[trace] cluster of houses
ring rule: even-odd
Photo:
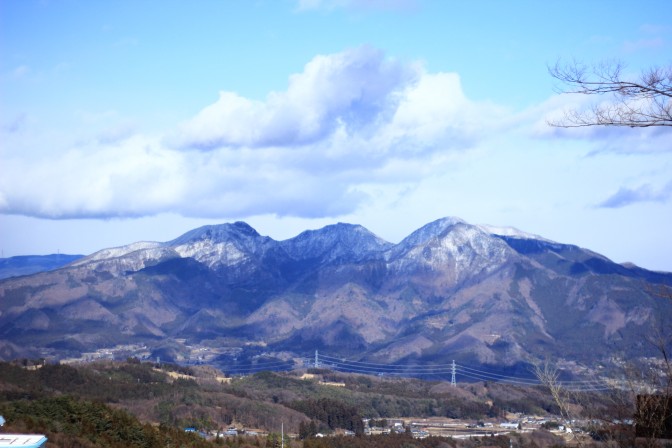
[[[224,431],[216,430],[208,432],[203,431],[198,429],[194,427],[188,427],[183,429],[185,430],[183,431],[196,434],[208,440],[213,439],[217,439],[223,437],[228,437],[242,435],[250,436],[267,435],[264,433],[262,434],[256,431],[246,430],[242,429],[240,430],[234,427],[230,427]]]
[[[394,419],[388,420],[387,427],[380,427],[371,425],[375,420],[365,419],[365,434],[382,434],[399,433],[408,431],[416,438],[422,439],[432,435],[439,435],[460,438],[464,438],[516,431],[524,431],[541,426],[548,421],[544,418],[519,416],[515,419],[498,423],[486,422],[467,423],[463,421],[451,421],[443,419],[433,419],[418,421],[407,421]],[[554,429],[567,433],[573,432],[569,426],[558,424]]]
[[[371,419],[363,419],[365,435],[389,434],[410,432],[414,438],[423,439],[432,435],[440,435],[459,438],[478,437],[488,434],[506,433],[513,431],[523,431],[528,430],[532,427],[540,427],[549,421],[545,419],[537,417],[527,417],[521,416],[513,420],[498,423],[486,422],[469,423],[439,419],[416,421],[406,421],[402,419],[387,419],[384,426],[378,426],[382,422]],[[185,428],[185,431],[195,433],[205,438],[210,439],[242,435],[249,436],[266,436],[266,433],[229,427],[228,429],[206,433],[195,428]],[[332,434],[319,433],[314,436],[319,438],[337,435],[344,436],[355,436],[355,431],[339,429]],[[556,430],[571,434],[573,430],[568,426],[557,424]]]

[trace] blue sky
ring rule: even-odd
[[[279,240],[338,221],[361,224],[394,243],[425,223],[444,216],[457,216],[471,223],[514,227],[552,239],[589,248],[619,262],[630,261],[647,268],[672,271],[672,241],[668,227],[672,217],[672,133],[665,129],[556,129],[545,123],[569,107],[585,107],[587,99],[558,94],[546,67],[560,59],[590,62],[622,60],[633,77],[651,65],[672,65],[672,3],[665,0],[630,3],[623,1],[488,1],[354,0],[165,1],[1,0],[0,5],[0,241],[3,256],[55,253],[84,253],[141,240],[169,240],[198,225],[245,220],[263,234]]]

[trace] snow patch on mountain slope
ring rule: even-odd
[[[481,272],[492,272],[505,263],[511,257],[516,254],[504,241],[485,232],[478,227],[467,224],[460,220],[450,219],[436,221],[403,241],[389,252],[388,263],[391,268],[403,270],[408,267],[412,269],[420,264],[434,271],[448,270],[456,280]]]
[[[494,226],[485,224],[483,225],[475,225],[479,228],[485,232],[494,235],[537,240],[550,243],[555,243],[554,241],[544,238],[538,235],[525,232],[513,227],[508,227]]]
[[[249,224],[239,221],[231,224],[229,223],[224,224],[203,226],[189,231],[175,239],[164,244],[171,246],[179,246],[201,240],[210,240],[216,242],[221,242],[235,240],[242,242],[249,241],[255,241],[263,237],[253,228]]]
[[[231,224],[205,226],[188,232],[177,238],[164,244],[171,246],[182,257],[191,257],[211,268],[217,266],[236,266],[253,258],[262,256],[270,247],[280,244],[269,237],[262,236],[254,229],[245,222],[236,222]]]
[[[361,225],[339,223],[334,225],[329,225],[317,230],[307,230],[293,238],[280,242],[280,244],[289,256],[296,259],[321,257],[326,261],[349,255],[358,258],[373,253],[382,251],[394,245],[380,238]]]
[[[96,261],[113,258],[116,258],[128,255],[134,252],[160,248],[163,243],[146,241],[144,242],[138,242],[127,245],[111,248],[101,250],[96,252],[73,263],[72,266],[77,266],[87,264],[91,262]]]
[[[459,218],[455,217],[446,217],[434,221],[426,225],[415,231],[401,241],[397,246],[402,247],[411,247],[416,246],[425,242],[429,239],[441,234],[450,228],[459,224],[466,224],[466,222]]]
[[[182,258],[192,257],[198,261],[210,267],[218,265],[233,266],[245,262],[249,257],[247,254],[239,249],[236,244],[230,241],[222,242],[215,242],[212,240],[205,239],[191,242],[174,247],[174,249]]]
[[[140,249],[118,255],[115,251],[108,258],[100,257],[96,257],[95,259],[78,261],[78,265],[72,266],[82,266],[86,265],[89,268],[96,270],[106,270],[115,275],[123,274],[128,271],[137,271],[159,260],[165,260],[178,257],[178,255],[172,248],[161,246],[151,247]]]

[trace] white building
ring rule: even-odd
[[[44,435],[28,434],[30,435],[18,434],[4,434],[0,433],[0,448],[12,447],[33,448],[39,448],[48,440]],[[0,416],[0,426],[4,426],[6,421],[3,416]]]
[[[14,447],[31,448],[38,448],[43,446],[47,439],[44,435],[38,435],[30,434],[32,435],[14,434],[0,434],[0,448]]]

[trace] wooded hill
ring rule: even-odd
[[[106,361],[79,365],[46,364],[37,369],[29,363],[0,363],[0,412],[8,421],[8,431],[45,433],[53,446],[94,447],[139,446],[207,446],[211,443],[193,434],[184,433],[184,428],[192,427],[205,432],[223,430],[231,426],[262,432],[279,433],[282,424],[286,433],[306,435],[306,428],[328,433],[336,429],[350,429],[359,433],[362,429],[362,418],[425,417],[439,416],[475,420],[502,418],[507,411],[546,415],[559,413],[551,397],[542,389],[490,383],[475,383],[453,387],[446,383],[434,383],[417,380],[381,378],[316,370],[312,380],[301,379],[298,375],[263,372],[245,377],[224,379],[221,373],[209,367],[184,367],[143,363],[132,359],[125,362]],[[595,395],[586,400],[595,406],[585,412],[608,416],[607,397]],[[263,446],[271,439],[254,437],[250,439],[227,438],[227,444]],[[333,446],[334,440],[326,442],[312,441],[303,446]],[[339,381],[344,387],[323,385],[322,380]],[[414,441],[418,447],[427,445]]]

